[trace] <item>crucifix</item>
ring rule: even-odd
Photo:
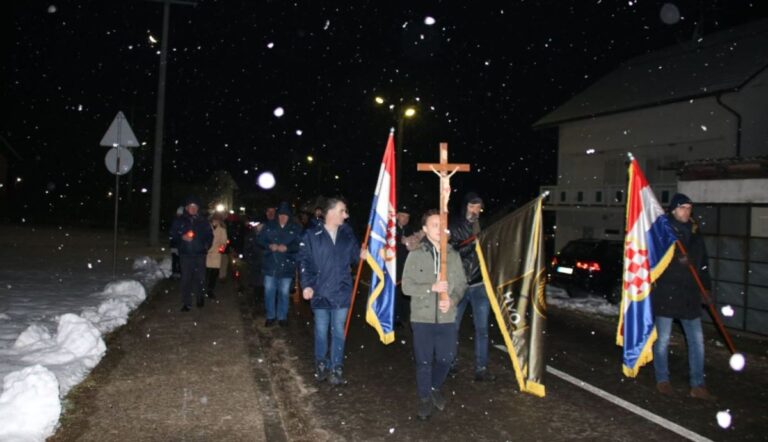
[[[440,219],[440,266],[439,281],[447,281],[447,251],[448,229],[448,203],[451,191],[450,184],[450,177],[457,172],[469,172],[470,168],[469,164],[463,163],[448,163],[448,144],[443,141],[440,145],[440,163],[417,163],[417,170],[423,172],[432,172],[439,176],[440,188],[440,201],[439,205]],[[442,291],[439,295],[441,300],[448,300],[448,293]]]

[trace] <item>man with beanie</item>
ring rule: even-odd
[[[450,225],[450,243],[460,254],[465,275],[469,286],[466,293],[457,306],[456,327],[458,332],[468,303],[472,306],[475,335],[474,343],[475,347],[475,381],[493,381],[496,377],[487,369],[489,345],[489,323],[490,305],[483,284],[479,261],[475,247],[477,236],[481,231],[479,219],[483,208],[483,201],[475,192],[470,192],[465,195],[460,217]],[[456,371],[455,362],[452,371]]]
[[[184,207],[184,213],[174,221],[169,235],[173,244],[177,244],[180,259],[181,277],[182,312],[189,312],[192,302],[192,293],[196,295],[198,308],[204,305],[204,284],[206,273],[206,257],[213,240],[213,231],[207,219],[199,214],[200,204],[198,198],[190,197],[185,200]]]
[[[286,326],[291,283],[296,271],[296,254],[299,249],[299,244],[302,227],[292,220],[292,209],[288,202],[281,202],[276,212],[277,216],[273,221],[268,221],[258,237],[258,242],[265,250],[262,265],[264,277],[264,297],[266,316],[265,326],[272,326],[277,319],[279,326]]]
[[[711,284],[708,269],[708,258],[704,241],[691,217],[693,203],[688,196],[679,193],[672,196],[667,215],[669,222],[687,253],[683,254],[678,247],[668,267],[655,282],[651,292],[651,299],[657,334],[657,339],[653,346],[653,362],[658,391],[662,394],[670,396],[675,394],[669,379],[668,362],[668,348],[673,320],[679,320],[685,333],[688,353],[690,396],[697,399],[714,400],[706,388],[704,380],[704,342],[701,323],[702,300],[698,286],[690,270],[691,264],[696,271],[706,290],[709,291]]]

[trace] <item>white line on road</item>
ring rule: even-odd
[[[576,378],[551,366],[546,367],[547,372],[552,374],[574,385],[600,397],[614,404],[619,406],[687,439],[698,442],[713,442],[712,440],[698,434],[668,420],[609,393],[603,390]],[[493,346],[502,351],[507,352],[506,346],[498,345]]]

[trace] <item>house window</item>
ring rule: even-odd
[[[615,191],[614,202],[620,203],[623,202],[624,191],[620,190]]]
[[[578,191],[577,194],[577,202],[583,202],[583,191]]]
[[[602,201],[602,191],[596,191],[595,196],[595,202],[597,203],[601,203]]]
[[[667,190],[663,190],[661,196],[661,201],[664,205],[665,204],[669,203],[669,197],[670,197],[669,193],[671,193]]]
[[[565,191],[561,191],[560,194],[560,202],[565,202],[566,200],[566,193]]]

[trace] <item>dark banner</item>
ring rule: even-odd
[[[545,393],[542,377],[545,370],[544,339],[546,324],[546,303],[545,292],[546,272],[542,234],[542,197],[539,197],[500,220],[481,232],[478,238],[477,249],[487,294],[507,347],[521,391],[543,397]]]

